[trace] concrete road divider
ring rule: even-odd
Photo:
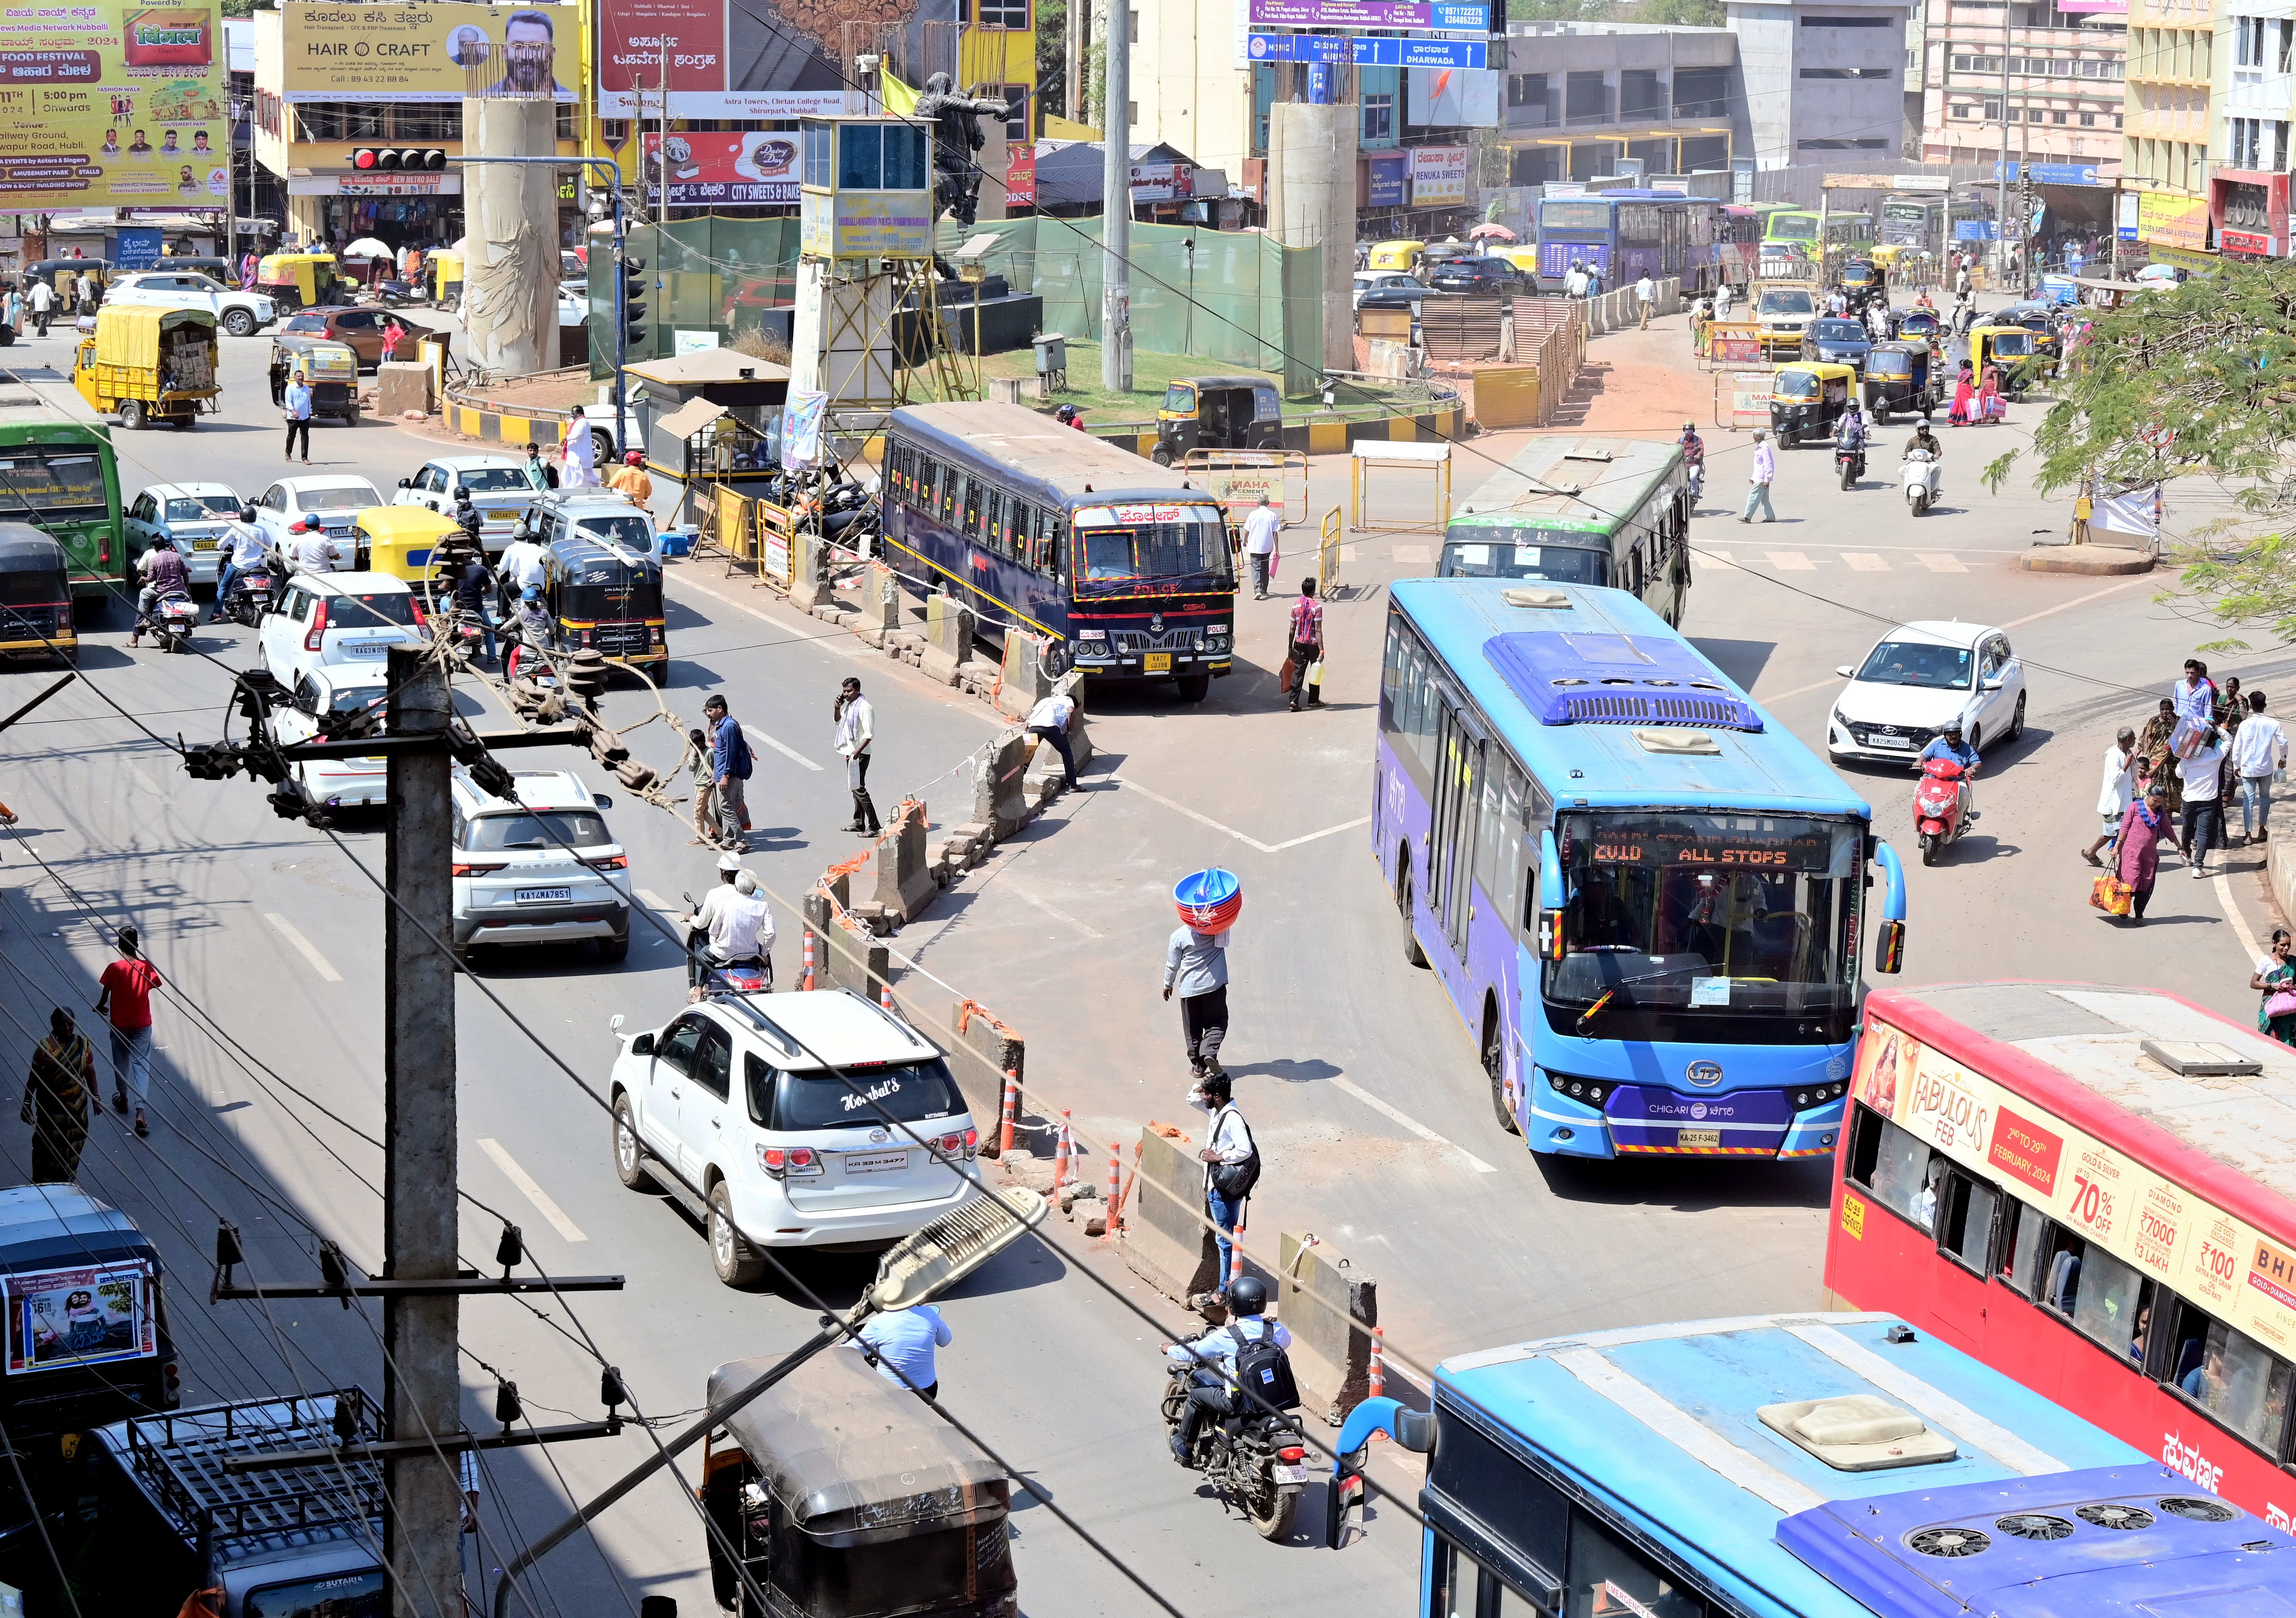
[[[1024,720],[1037,703],[1050,694],[1058,682],[1044,669],[1041,657],[1045,643],[1040,637],[1016,630],[1007,630],[995,704],[1001,712],[1016,720]]]
[[[791,579],[788,597],[791,604],[808,611],[831,598],[832,589],[826,579],[829,544],[818,536],[800,532],[793,537],[791,554]]]
[[[1273,1289],[1281,1318],[1294,1336],[1290,1354],[1304,1410],[1336,1425],[1371,1392],[1374,1335],[1378,1326],[1377,1282],[1370,1273],[1354,1269],[1346,1256],[1309,1233],[1285,1231],[1280,1235],[1277,1277]]]
[[[934,594],[926,598],[926,637],[920,667],[928,677],[949,686],[958,684],[960,668],[972,660],[973,614],[972,610],[952,597]]]
[[[861,639],[870,646],[882,650],[890,635],[902,628],[901,595],[898,577],[881,562],[871,563],[859,594],[860,620],[856,630]]]
[[[893,821],[886,826],[867,856],[873,869],[871,891],[878,913],[905,925],[923,913],[939,891],[927,858],[928,805],[917,800],[906,799],[895,809]]]
[[[1023,787],[1032,740],[1026,731],[1015,728],[1003,734],[983,750],[976,773],[972,823],[987,827],[993,841],[1008,839],[1026,824],[1029,817]]]
[[[1128,1267],[1164,1294],[1181,1303],[1219,1285],[1219,1253],[1203,1211],[1203,1165],[1195,1158],[1193,1143],[1186,1135],[1152,1123],[1140,1136],[1138,1177],[1119,1244]]]
[[[1000,1118],[1005,1094],[1009,1092],[1016,1114],[1020,1103],[1020,1087],[1025,1076],[1025,1039],[972,999],[959,1000],[952,1010],[951,1031],[955,1043],[974,1053],[980,1061],[958,1060],[949,1064],[975,1121]],[[1034,1138],[1016,1115],[1014,1128],[1023,1147]],[[992,1137],[990,1129],[981,1129],[984,1154]],[[990,1079],[991,1074],[1006,1075],[1002,1086]],[[996,1138],[1000,1152],[1004,1144],[1001,1128]]]

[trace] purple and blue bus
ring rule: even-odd
[[[1620,189],[1577,197],[1544,199],[1537,203],[1537,279],[1542,291],[1562,290],[1573,262],[1598,267],[1609,290],[1629,285],[1646,271],[1654,278],[1679,277],[1686,294],[1706,290],[1718,271],[1713,248],[1725,205],[1713,200],[1643,189]]]
[[[1389,593],[1373,825],[1375,852],[1399,911],[1406,960],[1431,970],[1476,1041],[1499,1123],[1537,1152],[1607,1159],[1647,1154],[1793,1160],[1830,1154],[1843,1120],[1861,983],[1859,937],[1871,863],[1887,875],[1874,969],[1894,973],[1902,955],[1906,891],[1897,854],[1873,834],[1869,806],[1645,604],[1624,590],[1542,581],[1456,578],[1396,581]]]

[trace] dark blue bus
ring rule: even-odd
[[[1235,574],[1223,508],[1211,493],[1192,488],[1188,477],[1015,404],[957,402],[897,408],[887,427],[882,498],[889,563],[914,593],[949,592],[973,608],[987,629],[1040,637],[1047,672],[1176,679],[1183,701],[1203,701],[1212,678],[1232,672]]]

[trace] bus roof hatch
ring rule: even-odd
[[[1485,643],[1486,657],[1517,696],[1546,725],[1610,723],[1712,727],[1755,732],[1764,730],[1764,719],[1752,704],[1718,682],[1694,652],[1685,644],[1662,638],[1556,631],[1525,631],[1494,636]]]

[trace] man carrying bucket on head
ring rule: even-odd
[[[1217,868],[1193,874],[1175,887],[1175,902],[1182,924],[1168,941],[1162,994],[1168,1002],[1177,985],[1181,997],[1184,1038],[1191,1072],[1197,1078],[1224,1074],[1218,1059],[1227,1025],[1226,949],[1230,930],[1241,908],[1240,885],[1232,873]]]

